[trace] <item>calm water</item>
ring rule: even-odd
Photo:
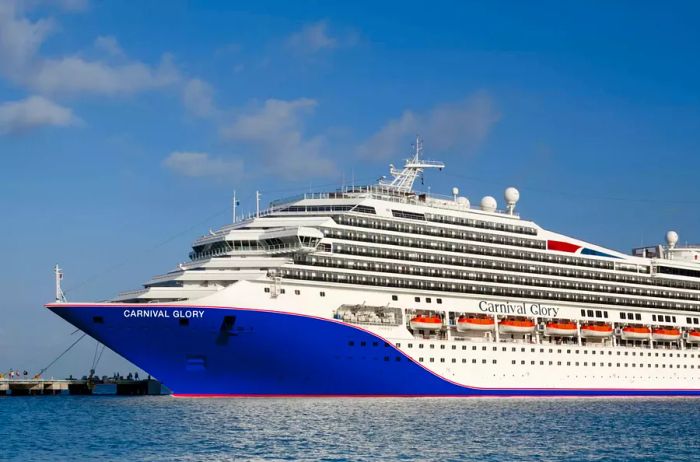
[[[190,400],[167,397],[61,397],[0,397],[0,460],[72,460],[89,458],[95,460],[378,460],[471,460],[490,461],[539,460],[642,461],[697,460],[697,416],[700,411],[700,400],[686,399],[631,400],[565,399],[534,400],[530,399],[497,400],[485,399],[244,399],[206,399]]]

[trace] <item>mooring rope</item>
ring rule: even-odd
[[[48,365],[42,369],[40,371],[38,375],[40,376],[41,375],[54,364],[71,349],[87,335],[86,333],[82,333],[84,334],[75,341],[65,350],[59,355]]]

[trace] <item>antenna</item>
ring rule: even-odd
[[[445,167],[444,163],[436,161],[426,160],[421,159],[423,152],[423,142],[421,137],[417,135],[414,147],[414,152],[412,158],[406,159],[403,170],[399,170],[390,164],[390,174],[394,177],[391,182],[383,181],[379,181],[382,186],[393,188],[400,192],[409,193],[411,192],[415,181],[422,173],[426,168],[436,168],[441,169]]]
[[[261,193],[258,191],[256,191],[256,218],[259,218],[260,214],[260,201]]]
[[[67,301],[64,293],[61,287],[61,282],[63,278],[63,271],[57,263],[54,268],[55,278],[55,303],[64,303]]]
[[[236,209],[239,204],[237,200],[236,194],[236,190],[233,191],[232,207],[233,211],[232,210],[233,219],[233,223],[236,223],[237,218],[236,213]]]

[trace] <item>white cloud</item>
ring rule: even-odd
[[[355,38],[351,34],[346,37],[335,37],[330,35],[328,28],[328,21],[322,20],[317,22],[304,25],[301,30],[289,36],[285,42],[285,46],[289,49],[300,54],[312,54],[327,50],[332,50],[344,46],[349,46],[355,43]]]
[[[154,68],[139,62],[134,62],[121,65],[112,65],[106,62],[94,61],[87,61],[78,57],[69,57],[43,60],[34,73],[27,77],[27,81],[33,89],[45,94],[60,94],[64,95],[87,94],[115,95],[126,94],[131,94],[141,91],[166,86],[179,81],[179,76],[170,59],[166,55],[158,67]]]
[[[183,88],[183,103],[185,107],[189,112],[198,117],[209,117],[214,115],[218,112],[213,100],[213,90],[210,84],[199,79],[195,78],[188,81]]]
[[[226,159],[218,157],[211,157],[208,153],[200,152],[188,152],[176,151],[169,154],[163,161],[164,166],[176,173],[192,177],[226,177],[239,178],[243,173],[243,162],[240,158]]]
[[[78,119],[74,116],[71,110],[56,104],[40,96],[33,96],[24,100],[11,102],[7,102],[0,104],[0,135],[5,134],[19,133],[43,126],[67,126],[77,123]]]
[[[79,56],[47,57],[41,55],[40,49],[53,28],[53,21],[44,19],[31,20],[21,16],[18,10],[12,2],[0,2],[0,73],[15,83],[45,95],[84,94],[95,94],[108,95],[129,94],[169,85],[179,81],[179,75],[169,56],[164,56],[159,65],[153,66],[137,61],[115,64],[105,60],[88,60]],[[103,37],[97,39],[96,45],[112,57],[121,50],[114,38]],[[80,6],[83,2],[70,2],[66,5]]]
[[[29,71],[34,57],[48,35],[54,28],[53,20],[41,19],[33,22],[25,18],[17,17],[17,11],[13,2],[0,2],[0,72],[12,79],[19,79]]]
[[[116,38],[112,36],[100,36],[95,39],[94,45],[97,49],[109,55],[116,57],[120,57],[124,56],[124,52],[118,42]]]
[[[304,119],[313,113],[317,105],[316,100],[305,98],[293,100],[268,99],[263,105],[235,118],[233,122],[221,129],[222,136],[238,146],[242,144],[250,149],[253,154],[258,155],[265,167],[287,178],[294,179],[332,175],[336,173],[335,164],[325,156],[325,138],[321,136],[306,137],[303,131]]]
[[[500,115],[494,106],[493,101],[487,93],[479,92],[459,102],[439,105],[423,114],[407,110],[398,118],[390,120],[377,132],[358,148],[358,154],[365,158],[385,159],[408,153],[407,141],[419,134],[425,139],[426,147],[437,152],[443,152],[449,150],[458,150],[464,153],[470,153],[476,150],[486,138],[494,125],[500,119]]]

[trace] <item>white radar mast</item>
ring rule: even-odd
[[[409,193],[411,192],[415,181],[425,169],[432,168],[443,169],[445,166],[443,162],[420,159],[423,153],[423,144],[420,135],[416,137],[415,149],[413,157],[406,160],[403,169],[399,170],[390,164],[390,172],[393,177],[393,181],[381,180],[380,185],[394,189],[400,192]]]

